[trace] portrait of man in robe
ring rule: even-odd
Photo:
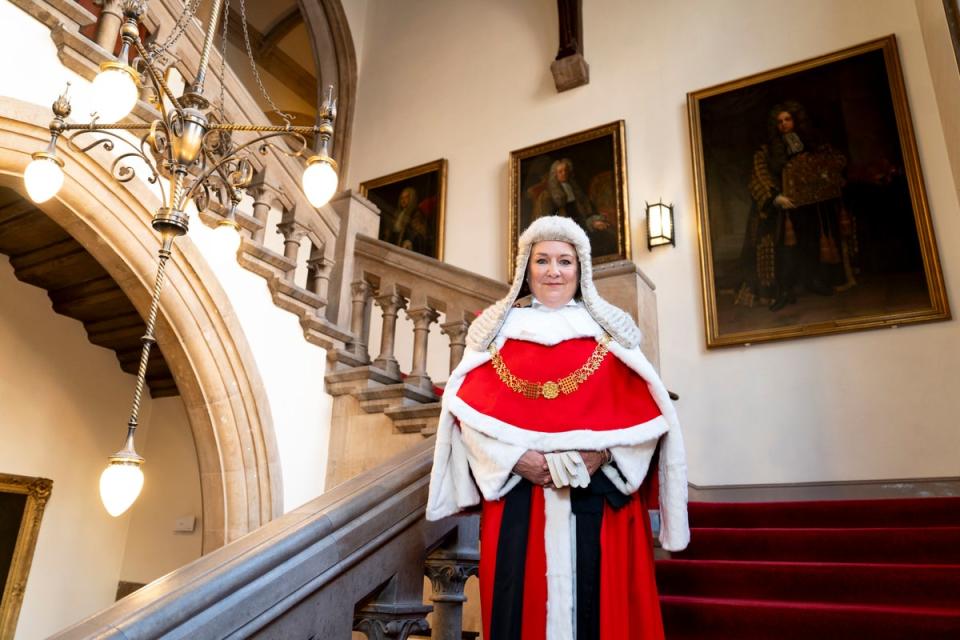
[[[512,245],[516,244],[517,232],[543,216],[556,215],[571,218],[587,233],[591,243],[593,261],[600,263],[629,257],[629,227],[627,220],[625,154],[623,150],[623,121],[611,124],[511,152],[511,206],[510,221]]]
[[[360,194],[369,199],[380,211],[379,239],[405,249],[441,260],[443,259],[443,240],[447,161],[442,159],[361,183]]]
[[[716,347],[950,318],[894,35],[844,50],[688,94],[698,218],[707,346]]]

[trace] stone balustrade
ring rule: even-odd
[[[463,355],[467,330],[472,319],[485,307],[505,295],[508,288],[506,284],[363,235],[356,237],[351,329],[355,339],[347,346],[352,357],[366,364],[372,362],[368,354],[371,301],[375,302],[382,315],[380,353],[372,361],[373,365],[396,378],[402,368],[394,356],[397,314],[402,310],[413,325],[413,352],[405,383],[427,390],[432,389],[433,382],[427,373],[428,339],[431,326],[439,321],[442,333],[449,338],[449,369],[453,369]]]
[[[476,572],[478,523],[476,514],[427,523],[424,517],[434,441],[426,441],[337,487],[247,535],[146,586],[133,595],[53,636],[58,640],[181,637],[246,637],[347,639],[355,629],[374,639],[404,639],[427,630],[426,614],[434,610],[432,639],[459,640],[464,581]],[[433,606],[423,604],[424,576],[431,578]]]

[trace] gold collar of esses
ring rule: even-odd
[[[498,376],[505,385],[515,392],[522,394],[526,398],[534,399],[541,397],[548,399],[556,399],[561,393],[568,395],[574,393],[600,366],[609,350],[607,346],[611,337],[605,333],[597,341],[597,346],[588,359],[580,368],[568,375],[556,381],[549,380],[541,383],[524,380],[511,372],[502,358],[495,344],[491,343],[488,349],[492,359],[493,366]]]

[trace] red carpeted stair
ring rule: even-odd
[[[691,543],[687,550],[657,562],[657,577],[668,640],[705,639],[867,639],[871,640],[960,639],[960,498],[924,498],[916,499],[758,503],[690,503]]]

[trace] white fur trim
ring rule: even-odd
[[[570,489],[544,489],[545,517],[544,535],[547,572],[547,606],[546,637],[550,640],[574,640],[573,614],[574,609],[573,586],[573,560],[571,551],[572,539]]]
[[[492,437],[472,428],[468,424],[461,423],[461,430],[462,441],[465,446],[473,476],[480,491],[486,500],[497,500],[504,496],[516,483],[520,477],[512,474],[512,470],[521,456],[525,453],[526,448],[510,444]]]
[[[567,306],[557,310],[544,310],[532,308],[515,308],[508,315],[497,338],[497,343],[500,347],[506,339],[515,339],[550,346],[574,338],[587,337],[598,338],[604,333],[602,328],[589,314],[583,306],[579,304],[575,306]]]
[[[667,431],[669,425],[661,415],[646,422],[616,430],[604,431],[597,431],[585,429],[554,433],[547,433],[520,428],[479,412],[457,396],[450,400],[449,409],[461,422],[487,435],[513,445],[541,452],[580,450],[598,450],[623,445],[632,445],[648,442],[654,442]]]

